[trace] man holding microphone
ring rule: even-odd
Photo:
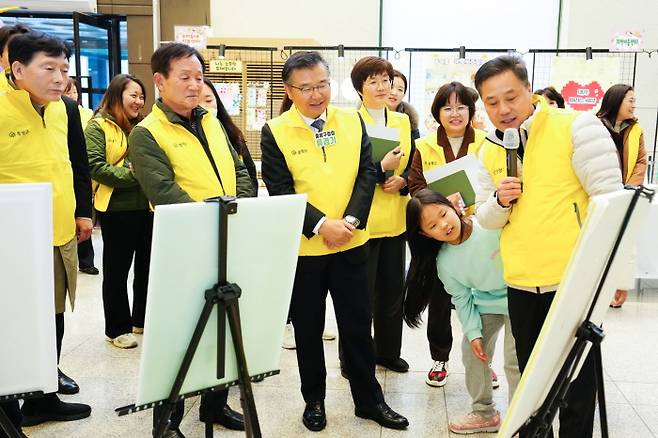
[[[475,75],[475,83],[489,117],[496,129],[481,146],[479,157],[482,165],[479,178],[480,188],[476,202],[476,217],[484,228],[502,228],[501,247],[505,280],[508,286],[508,307],[521,372],[523,372],[539,334],[577,239],[590,197],[622,189],[621,176],[614,146],[604,127],[592,114],[574,112],[550,107],[541,97],[532,95],[525,65],[521,59],[511,56],[502,56],[484,63]],[[568,405],[560,411],[560,437],[592,437],[596,390],[593,358],[590,352],[577,379],[572,384],[566,398]],[[519,132],[518,158],[524,165],[518,176],[508,175],[507,156],[503,143],[504,133],[508,128]]]

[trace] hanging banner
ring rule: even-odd
[[[596,112],[600,106],[601,101],[606,90],[611,86],[620,82],[620,62],[618,57],[614,56],[597,58],[589,60],[582,58],[559,56],[552,59],[550,83],[564,98],[566,107],[574,110]]]
[[[610,51],[613,52],[638,52],[642,51],[642,34],[639,32],[632,32],[628,31],[626,32],[620,32],[615,34],[611,40]]]
[[[205,49],[207,45],[207,39],[212,29],[208,26],[182,26],[176,25],[174,27],[175,37],[175,41],[181,43],[186,44],[197,49]]]
[[[209,72],[214,73],[242,73],[243,68],[242,61],[238,60],[217,59],[209,60]]]

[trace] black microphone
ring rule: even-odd
[[[504,147],[506,151],[507,176],[518,177],[517,166],[517,151],[519,147],[520,140],[518,131],[513,128],[509,128],[504,131],[503,142]]]

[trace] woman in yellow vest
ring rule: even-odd
[[[412,147],[410,121],[406,114],[390,111],[386,106],[391,90],[393,75],[392,65],[388,61],[378,57],[371,56],[362,58],[354,66],[351,73],[352,84],[362,100],[362,105],[358,111],[364,121],[373,145],[373,159],[377,173],[377,183],[372,203],[367,227],[370,234],[368,268],[368,286],[373,312],[375,350],[377,363],[397,372],[407,372],[409,367],[408,363],[400,357],[403,319],[403,290],[405,262],[405,210],[408,199],[407,178]],[[381,152],[384,158],[377,159],[378,151],[376,131],[388,127],[400,143],[387,153]]]
[[[643,184],[647,169],[647,157],[642,129],[634,114],[635,108],[635,95],[633,87],[625,84],[616,84],[609,88],[603,97],[600,110],[596,114],[609,132],[615,144],[617,151],[624,184],[636,186]],[[610,305],[614,308],[620,308],[627,298],[628,290],[618,289]],[[626,278],[628,288],[632,288],[634,279],[633,266],[629,266],[629,271]]]
[[[417,140],[409,177],[409,188],[412,195],[428,186],[423,173],[451,162],[468,154],[475,154],[486,136],[486,132],[475,129],[471,126],[475,111],[476,94],[459,82],[452,82],[439,87],[431,107],[431,113],[439,125],[436,131],[431,132]],[[451,305],[450,298],[435,274],[433,286],[424,292],[422,300],[409,302],[404,305],[414,312],[421,312],[425,302],[429,302],[427,334],[432,358],[434,362],[426,378],[426,384],[435,387],[446,385],[448,373],[448,362],[452,344],[452,334],[450,322]],[[451,200],[457,208],[463,209],[456,198]],[[495,379],[493,385],[498,385]]]
[[[128,134],[141,119],[140,112],[144,106],[145,88],[141,81],[134,76],[122,74],[112,80],[100,104],[97,115],[89,123],[85,132],[91,176],[94,181],[94,206],[102,228],[103,248],[103,284],[102,288],[105,322],[105,334],[108,341],[118,348],[132,348],[138,346],[134,333],[143,333],[153,217],[148,202],[135,177],[131,165],[126,158]],[[131,315],[128,297],[127,282],[134,254],[135,262],[133,288],[133,309]]]

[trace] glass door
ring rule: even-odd
[[[96,109],[112,78],[121,71],[120,33],[119,24],[123,17],[112,15],[98,15],[73,12],[74,48],[74,61],[72,65],[70,76],[75,77],[80,87],[82,105],[91,109]]]

